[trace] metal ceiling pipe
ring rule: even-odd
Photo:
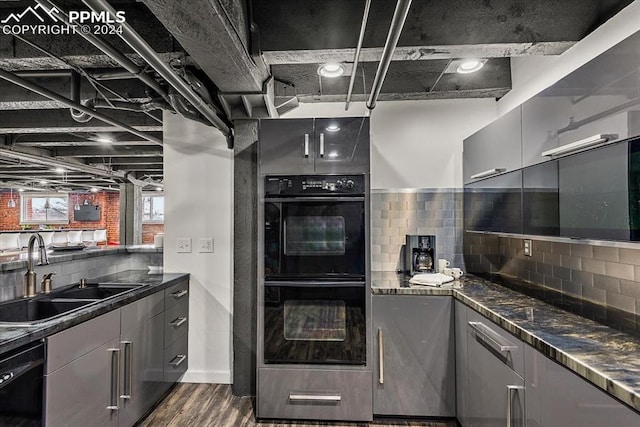
[[[168,102],[169,102],[166,90],[160,84],[160,83],[147,74],[137,65],[131,60],[104,40],[91,33],[86,33],[78,31],[80,35],[104,53],[113,59],[135,77],[139,79],[154,90]],[[69,22],[68,15],[52,2],[48,0],[37,0],[35,1],[53,16],[68,25],[73,26]]]
[[[50,157],[44,157],[28,153],[16,151],[6,148],[0,147],[0,157],[26,161],[36,164],[50,167],[53,166],[58,166],[70,170],[87,173],[92,175],[106,177],[110,177],[125,178],[125,173],[120,171],[113,171],[91,166],[74,163],[60,160]]]
[[[199,111],[210,123],[221,131],[227,138],[229,148],[233,148],[232,132],[228,125],[220,118],[212,107],[203,101],[201,97],[167,64],[158,55],[148,44],[127,22],[120,24],[123,31],[118,35],[139,55],[164,79],[171,85]],[[81,0],[96,13],[107,11],[115,17],[116,11],[106,0]]]
[[[367,102],[367,107],[370,111],[375,108],[377,99],[379,95],[391,61],[409,11],[412,0],[398,0],[380,61],[374,80],[371,93]]]
[[[362,22],[358,41],[355,53],[354,58],[350,80],[348,90],[345,107],[345,112],[349,109],[352,93],[355,81],[357,67],[366,29],[371,2],[371,0],[366,0]]]
[[[164,189],[164,185],[163,183],[159,183],[152,180],[147,181],[145,180],[141,180],[135,177],[129,172],[126,175],[126,179],[128,180],[135,185],[143,187],[148,186],[152,186],[159,187]]]
[[[145,102],[134,102],[115,100],[107,100],[100,98],[93,98],[85,101],[81,104],[91,109],[99,108],[123,110],[138,112],[147,112],[162,109],[171,110],[171,106],[161,101],[150,100]],[[91,115],[71,109],[71,114],[72,118],[77,121],[83,123],[89,121],[92,117]]]
[[[37,84],[22,78],[4,69],[0,69],[0,78],[1,78],[50,99],[66,105],[71,108],[89,115],[103,122],[119,128],[161,146],[163,145],[163,141],[160,139],[137,130],[133,127],[104,115],[101,113],[90,109]]]
[[[136,77],[126,70],[110,70],[108,71],[94,72],[90,72],[89,75],[95,79],[100,81],[107,80],[120,80],[136,78]]]

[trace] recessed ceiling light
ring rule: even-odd
[[[65,169],[61,167],[58,167],[53,170],[57,173],[64,173],[65,171]]]
[[[19,192],[23,192],[26,191],[22,188],[19,188],[18,190]]]
[[[161,187],[156,187],[155,191],[156,190],[157,191],[161,191],[164,189]]]
[[[332,78],[338,77],[344,74],[345,70],[344,65],[337,63],[327,63],[320,66],[317,71],[318,74],[323,77]]]
[[[479,70],[483,67],[484,63],[483,61],[475,59],[471,60],[466,60],[459,65],[456,70],[457,73],[466,74],[475,72]]]
[[[98,192],[98,189],[96,187],[92,187],[90,190],[90,191],[96,193],[94,192]]]
[[[330,125],[326,127],[326,131],[331,132],[338,132],[340,129],[338,125],[336,124],[330,124]]]
[[[114,141],[110,138],[106,137],[102,136],[104,137],[99,137],[95,140],[98,142],[103,143],[111,143]]]
[[[46,180],[42,180],[38,182],[42,185],[46,185],[48,182]]]

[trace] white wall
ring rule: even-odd
[[[435,100],[423,101],[380,101],[371,113],[371,189],[434,188],[462,188],[462,140],[496,119],[496,102],[493,98],[480,99]],[[363,103],[354,103],[348,112],[344,112],[344,103],[302,103],[299,108],[288,113],[283,117],[333,117],[367,115],[368,113]]]
[[[542,90],[550,86],[573,71],[599,55],[636,32],[640,30],[640,0],[636,0],[624,9],[554,60],[541,59],[540,63],[532,66],[541,71],[535,74],[518,65],[518,61],[511,61],[517,65],[511,72],[517,75],[511,80],[515,83],[512,90],[498,101],[498,116],[502,115],[516,107]],[[523,60],[522,64],[535,62],[533,59]]]
[[[190,272],[189,370],[182,381],[187,382],[231,383],[232,349],[232,279],[233,151],[227,149],[225,138],[215,129],[170,113],[164,112],[165,239],[164,248],[164,272]],[[192,253],[176,253],[176,240],[179,236],[192,238]],[[198,240],[203,237],[214,237],[214,253],[198,253]]]

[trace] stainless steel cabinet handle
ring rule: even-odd
[[[325,145],[325,138],[324,133],[320,133],[319,141],[320,145],[319,150],[320,157],[324,157]]]
[[[514,385],[507,385],[507,398],[506,421],[506,427],[512,427],[512,396],[514,391],[524,390],[524,386]],[[523,426],[524,427],[524,413],[522,413]]]
[[[177,318],[176,319],[169,323],[169,325],[177,328],[178,327],[185,323],[187,320],[187,318],[185,317],[179,318],[181,317]]]
[[[133,372],[132,374],[133,366],[133,350],[131,341],[120,341],[124,346],[124,381],[123,394],[120,395],[120,398],[126,400],[131,399],[132,395],[132,384]]]
[[[289,400],[294,401],[306,401],[311,402],[315,401],[322,402],[341,402],[341,395],[339,394],[332,395],[318,394],[294,393],[290,393]]]
[[[468,325],[472,328],[475,333],[481,337],[483,341],[483,345],[487,344],[488,345],[499,352],[508,352],[517,350],[517,346],[513,344],[508,340],[481,322],[475,322],[469,321]]]
[[[178,291],[170,294],[173,298],[178,299],[188,294],[188,290],[183,290],[185,289]]]
[[[304,157],[307,158],[308,158],[310,153],[309,150],[309,134],[305,134],[304,143]]]
[[[105,409],[112,410],[118,410],[118,399],[120,387],[120,360],[119,356],[120,350],[119,348],[111,348],[106,350],[111,353],[111,385],[110,400],[109,404]]]
[[[185,355],[181,355],[179,354],[173,359],[169,362],[169,365],[174,366],[172,367],[176,368],[181,364],[187,359],[187,356]]]
[[[383,332],[381,328],[378,329],[379,359],[379,376],[378,380],[379,384],[383,384],[384,382],[384,341]]]
[[[506,168],[493,168],[470,176],[471,179],[477,179],[484,178],[499,174],[506,171]]]

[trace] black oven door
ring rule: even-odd
[[[296,285],[264,285],[264,364],[321,364],[366,365],[366,339],[365,286],[312,286],[303,283]]]
[[[265,281],[302,280],[327,280],[364,281],[365,273],[365,207],[363,198],[352,198],[348,200],[337,198],[318,200],[298,199],[267,200],[265,204]]]
[[[43,422],[43,377],[44,355],[44,343],[35,343],[10,352],[0,356],[0,426],[41,426]]]

